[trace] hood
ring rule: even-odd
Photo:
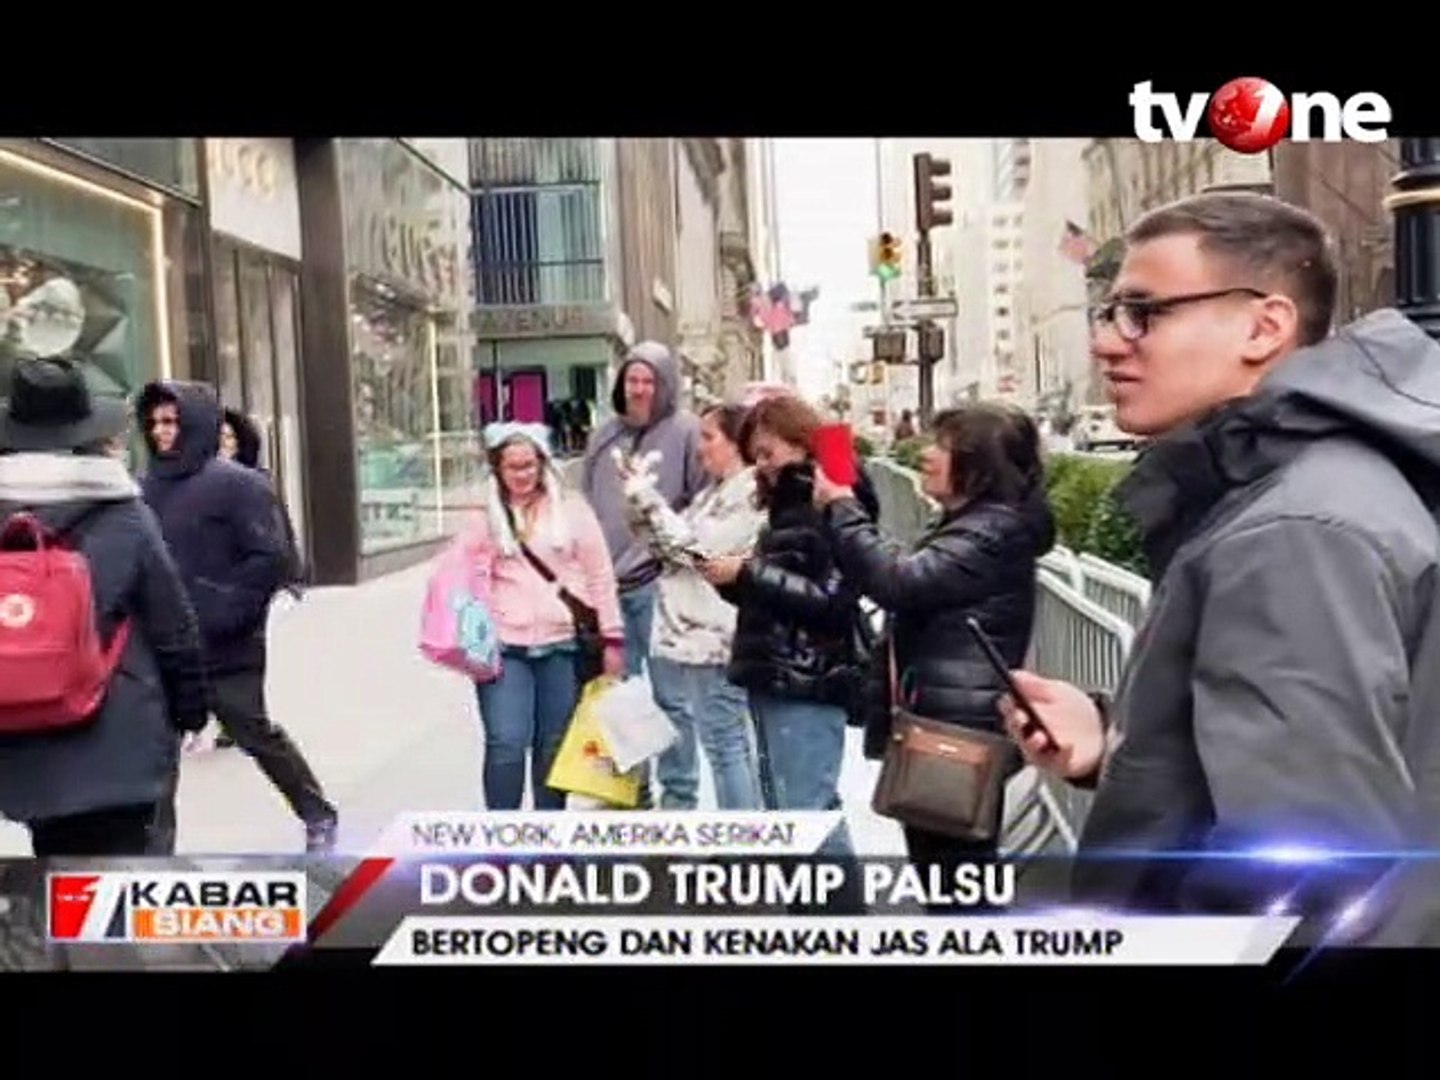
[[[237,444],[236,462],[249,468],[256,469],[260,466],[261,437],[258,428],[250,418],[238,410],[227,408],[222,411],[223,422],[228,424],[236,434]]]
[[[1440,465],[1440,346],[1402,313],[1386,308],[1363,317],[1320,344],[1296,352],[1280,364],[1263,382],[1262,391],[1341,425],[1358,436],[1383,443],[1433,467]],[[1314,422],[1299,425],[1292,420],[1289,426],[1302,431],[1314,426]]]
[[[139,488],[121,460],[107,456],[78,455],[69,453],[14,453],[0,455],[0,518],[22,509],[33,509],[51,526],[62,527],[97,502],[130,500],[139,497]]]
[[[148,474],[158,477],[189,476],[218,454],[221,422],[221,410],[215,390],[207,384],[195,382],[167,381],[150,383],[143,388],[137,400],[137,420],[141,425],[149,458]],[[178,407],[180,426],[179,448],[175,455],[162,458],[156,453],[146,419],[156,405],[172,400]]]
[[[656,393],[650,427],[676,412],[680,395],[680,374],[678,361],[669,348],[655,341],[645,341],[630,349],[617,374],[612,388],[611,403],[617,417],[623,421],[625,410],[624,379],[629,366],[634,363],[643,363],[654,372],[656,380]]]
[[[1356,321],[1319,344],[1295,351],[1266,376],[1255,394],[1222,405],[1207,416],[1151,442],[1115,492],[1142,532],[1152,573],[1158,576],[1183,540],[1230,490],[1254,483],[1284,465],[1318,439],[1345,435],[1369,443],[1391,456],[1410,474],[1433,473],[1440,461],[1440,347],[1400,312],[1385,308]]]

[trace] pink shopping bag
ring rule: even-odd
[[[419,646],[421,654],[435,664],[460,673],[478,682],[491,682],[499,678],[501,670],[501,646],[490,606],[491,580],[488,561],[465,545],[456,544],[439,559],[428,585],[422,612]]]

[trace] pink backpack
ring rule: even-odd
[[[454,544],[440,557],[428,584],[422,612],[419,651],[432,663],[463,674],[477,682],[492,682],[499,678],[501,670],[501,645],[490,605],[492,579],[488,560],[477,552],[473,545],[462,541]]]

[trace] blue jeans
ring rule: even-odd
[[[501,679],[477,686],[485,744],[483,770],[484,797],[487,808],[495,810],[519,810],[524,792],[527,751],[535,809],[563,810],[566,796],[544,785],[578,703],[579,692],[574,651],[551,651],[540,653],[506,647],[503,654]]]
[[[828,811],[842,809],[838,786],[846,742],[846,714],[842,707],[773,697],[751,691],[749,697],[750,711],[755,718],[761,782],[767,810]],[[842,857],[854,855],[847,826],[843,822],[817,853],[823,856]]]
[[[650,658],[650,676],[656,703],[665,711],[679,733],[679,740],[660,756],[656,773],[662,786],[661,809],[692,810],[698,806],[699,770],[696,735],[713,772],[719,810],[753,810],[762,806],[746,714],[747,700],[745,691],[727,680],[724,666],[685,664],[659,657]]]
[[[638,676],[644,673],[650,658],[649,654],[655,608],[658,592],[658,583],[652,583],[619,595],[619,599],[624,626],[627,673],[630,677]]]

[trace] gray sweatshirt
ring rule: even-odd
[[[583,462],[583,491],[599,519],[613,559],[619,589],[623,594],[657,579],[662,568],[644,540],[635,537],[630,526],[622,480],[613,459],[612,450],[660,454],[654,468],[658,490],[676,511],[684,510],[707,482],[698,458],[699,422],[692,413],[677,410],[680,382],[678,363],[668,348],[656,342],[644,342],[634,347],[618,371],[612,391],[612,404],[617,415],[593,434]],[[645,363],[656,375],[656,392],[651,422],[642,428],[631,426],[625,418],[624,380],[626,371],[632,363]]]

